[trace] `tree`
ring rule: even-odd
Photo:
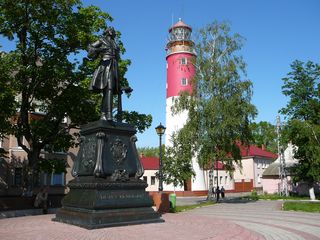
[[[287,136],[287,140],[292,142],[297,148],[294,154],[295,158],[300,161],[293,167],[292,171],[295,181],[305,181],[309,186],[310,199],[315,199],[314,193],[313,184],[320,181],[320,66],[317,64],[310,61],[306,63],[296,60],[291,65],[292,71],[287,74],[287,77],[283,78],[284,84],[282,88],[283,94],[289,97],[289,100],[286,107],[281,109],[280,112],[285,115],[288,120],[285,130],[285,135]]]
[[[165,149],[165,153],[163,159],[163,177],[164,181],[168,184],[173,184],[174,188],[178,186],[183,186],[185,182],[195,175],[195,173],[193,169],[191,159],[192,159],[191,142],[187,142],[193,139],[188,137],[189,133],[186,127],[178,133],[174,133],[171,139],[172,146]]]
[[[186,165],[191,162],[192,158],[196,156],[201,167],[212,165],[217,160],[224,162],[228,169],[232,170],[232,160],[237,161],[241,159],[239,144],[247,145],[251,138],[251,134],[249,126],[250,121],[256,114],[256,109],[250,102],[252,94],[252,83],[248,80],[241,80],[245,75],[246,64],[238,52],[241,48],[243,44],[243,38],[238,34],[230,34],[230,26],[226,23],[220,23],[214,22],[199,31],[195,47],[197,55],[195,64],[196,68],[196,76],[192,80],[193,92],[191,96],[186,92],[181,93],[180,97],[176,99],[173,109],[173,113],[179,113],[186,110],[188,111],[188,118],[184,127],[176,133],[177,137],[172,140],[178,142],[166,151],[170,152],[179,153],[173,155],[175,162],[183,161]],[[180,157],[180,152],[184,154]],[[181,147],[185,150],[180,151]]]
[[[266,147],[267,150],[273,152],[273,153],[277,153],[277,138],[276,127],[270,123],[265,121],[260,121],[262,122],[256,123],[254,122],[250,124],[250,128],[252,132],[253,139],[252,143],[256,144],[258,147],[262,147],[262,146]]]
[[[141,148],[137,148],[137,150],[139,154],[143,154],[143,156],[148,157],[159,157],[159,147],[139,147]],[[163,145],[163,149],[164,151],[164,147]]]
[[[100,31],[105,29],[108,22],[112,21],[112,17],[95,6],[83,7],[80,0],[48,0],[44,1],[30,0],[18,0],[14,2],[7,0],[2,0],[0,4],[0,34],[10,40],[16,42],[15,51],[2,55],[0,65],[0,104],[5,107],[0,109],[0,137],[9,134],[15,135],[19,145],[28,154],[28,163],[34,169],[40,160],[39,156],[40,152],[45,146],[50,145],[53,151],[62,149],[67,150],[75,143],[77,135],[71,134],[70,130],[88,122],[98,119],[99,102],[101,98],[99,94],[94,95],[88,89],[90,78],[99,61],[90,62],[87,58],[80,59],[82,51],[87,49],[88,44],[96,40]],[[139,121],[139,130],[142,131],[151,124],[151,116],[136,113],[131,119],[133,123]],[[120,70],[121,86],[127,86],[128,82],[124,75],[130,62],[129,60],[120,60]],[[122,54],[125,51],[118,32],[117,35]],[[61,124],[65,117],[69,118],[70,122]],[[21,140],[26,139],[27,145]],[[39,116],[38,111],[44,113]]]

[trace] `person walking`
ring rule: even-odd
[[[220,195],[220,191],[219,186],[217,186],[216,193],[216,202],[219,202]]]
[[[224,199],[225,195],[225,190],[223,186],[222,185],[220,192],[221,190],[221,198]]]

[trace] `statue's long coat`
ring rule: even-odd
[[[117,45],[113,39],[102,38],[97,41],[89,46],[89,50],[88,57],[95,58],[101,54],[102,58],[99,66],[94,72],[90,86],[90,90],[95,90],[100,91],[106,88],[113,90],[113,94],[119,94],[119,82],[118,67],[119,49]]]

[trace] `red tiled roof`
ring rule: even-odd
[[[277,154],[264,150],[254,145],[250,145],[249,147],[241,146],[240,145],[241,156],[244,157],[263,157],[272,159],[276,159],[277,158]],[[149,157],[141,156],[140,159],[143,166],[145,170],[159,170],[159,158],[157,157]],[[222,170],[225,169],[225,165],[220,161],[216,161],[218,162],[214,162],[214,169]],[[209,166],[205,168],[207,169],[212,168]]]
[[[159,158],[157,157],[147,157],[143,156],[141,157],[140,158],[141,162],[145,170],[158,170],[159,168]]]
[[[208,165],[203,168],[206,170],[208,170],[212,168],[212,165],[213,165],[215,170],[223,170],[225,169],[225,165],[220,161],[215,161],[213,164],[211,163],[212,162],[208,163]]]
[[[225,167],[225,165],[220,161],[216,161],[214,164],[214,169],[223,170]]]
[[[244,157],[263,157],[267,158],[276,159],[277,158],[277,154],[275,154],[266,150],[264,150],[254,145],[250,145],[249,147],[241,146],[240,145],[241,156]]]

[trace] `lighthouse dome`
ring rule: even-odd
[[[179,18],[179,21],[169,29],[169,31],[170,33],[173,29],[178,28],[186,28],[190,30],[188,31],[192,31],[192,28],[188,25],[183,22],[181,18]]]

